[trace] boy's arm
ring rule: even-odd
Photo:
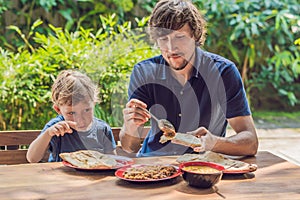
[[[34,163],[35,162],[39,162],[43,157],[49,145],[51,139],[54,135],[58,136],[62,136],[67,133],[68,134],[74,133],[72,132],[74,131],[70,128],[76,128],[76,122],[68,121],[60,121],[52,126],[45,130],[45,132],[40,135],[31,143],[27,152],[26,159],[27,157],[28,162]]]
[[[30,145],[26,155],[28,162],[32,163],[36,163],[40,161],[43,157],[45,153],[48,148],[52,136],[50,136],[49,131],[50,128],[48,128],[45,132],[38,136]]]

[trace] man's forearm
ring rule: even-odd
[[[142,129],[138,127],[138,128],[128,131],[125,127],[124,125],[121,130],[119,135],[121,144],[123,150],[129,153],[137,153],[141,146],[141,140],[139,131]]]
[[[235,135],[228,137],[223,137],[225,138],[220,137],[217,141],[216,145],[214,146],[212,150],[216,152],[223,153],[230,155],[247,155],[251,156],[257,154],[258,144],[256,137],[252,137],[253,135],[251,132],[247,131],[243,131]]]

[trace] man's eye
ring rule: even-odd
[[[158,39],[161,41],[167,41],[169,39],[166,37],[162,37]]]
[[[70,112],[67,114],[71,115],[75,115],[75,112]]]
[[[177,40],[178,39],[182,39],[186,37],[185,35],[176,35]]]
[[[89,109],[85,109],[85,112],[90,112],[91,111],[90,107]]]

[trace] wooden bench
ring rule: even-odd
[[[3,164],[17,164],[28,163],[27,159],[26,158],[27,148],[30,143],[40,134],[40,130],[17,130],[13,131],[0,131],[0,165]],[[120,155],[132,157],[135,156],[132,154],[128,154],[122,150],[121,146],[120,145],[119,133],[121,128],[119,127],[112,127],[114,138],[117,143],[118,147],[117,148],[117,154]],[[151,127],[145,127],[142,136],[144,138],[148,132],[150,128]],[[43,161],[47,161],[48,157],[48,153],[43,159]]]

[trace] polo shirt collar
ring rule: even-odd
[[[201,60],[203,57],[203,51],[198,47],[196,47],[195,54],[195,60],[192,77],[194,77],[198,78],[200,73],[200,64]]]
[[[163,57],[164,56],[160,55],[160,60],[158,64],[159,65],[160,65],[158,69],[158,71],[157,78],[161,80],[166,80],[167,78],[167,73],[168,73],[170,69],[169,70],[169,65]]]
[[[161,59],[160,58],[160,63],[157,63],[162,67],[159,67],[158,74],[157,73],[157,78],[161,80],[166,80],[167,78],[167,74],[171,74],[170,73],[169,65],[163,57],[164,56],[160,55]],[[195,52],[195,58],[194,69],[192,73],[192,77],[194,77],[198,78],[200,69],[200,64],[201,58],[203,54],[203,51],[198,47],[196,47]]]

